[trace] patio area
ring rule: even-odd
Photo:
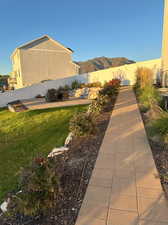
[[[157,170],[154,162],[153,157],[138,107],[135,96],[131,87],[123,87],[121,89],[114,109],[102,144],[99,153],[91,179],[87,189],[83,203],[76,222],[76,225],[167,225],[168,221],[168,202],[164,195]]]

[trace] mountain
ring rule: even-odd
[[[80,67],[80,71],[79,73],[81,74],[89,72],[91,72],[108,68],[113,67],[122,66],[122,65],[135,63],[135,61],[130,60],[124,57],[109,58],[107,57],[98,57],[86,61],[74,62],[77,63]]]

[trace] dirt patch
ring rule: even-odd
[[[77,138],[73,140],[70,146],[70,150],[67,154],[67,159],[64,174],[61,180],[61,183],[63,194],[59,196],[59,204],[56,208],[49,212],[47,216],[40,215],[37,217],[25,217],[18,215],[12,218],[0,217],[0,224],[3,225],[74,225],[80,208],[89,182],[100,147],[111,115],[111,113],[115,103],[115,98],[108,105],[105,110],[97,119],[97,123],[98,131],[96,135],[88,137],[82,138]]]

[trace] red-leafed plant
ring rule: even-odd
[[[121,81],[120,80],[116,78],[117,79],[113,79],[105,84],[105,86],[111,86],[117,88],[120,86]]]
[[[105,83],[103,88],[100,92],[101,95],[108,95],[109,97],[113,97],[111,96],[116,95],[120,86],[121,81],[118,79],[113,79],[110,81]]]

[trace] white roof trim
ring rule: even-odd
[[[13,56],[17,50],[23,48],[28,45],[31,44],[36,41],[43,39],[43,38],[47,38],[56,44],[63,48],[70,53],[74,52],[69,49],[65,47],[60,43],[57,41],[56,41],[47,35],[43,35],[42,37],[35,39],[20,46],[15,49],[11,55],[12,58]]]

